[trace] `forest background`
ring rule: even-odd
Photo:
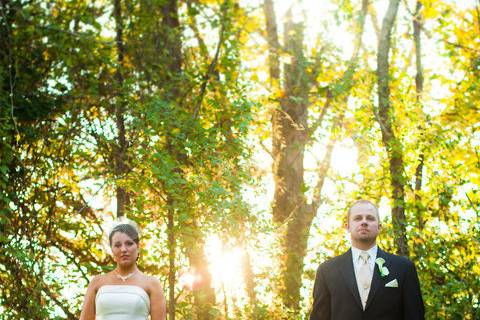
[[[364,197],[378,203],[384,228],[379,240],[381,248],[410,257],[417,266],[428,319],[480,319],[480,234],[479,211],[480,135],[479,131],[480,71],[480,1],[388,0],[299,1],[193,0],[60,0],[50,1],[2,0],[0,20],[0,319],[77,319],[89,278],[113,267],[104,236],[116,218],[127,216],[142,228],[141,270],[160,279],[167,299],[168,319],[305,319],[310,309],[313,281],[318,264],[348,249],[349,243],[343,225],[345,210],[353,200]]]

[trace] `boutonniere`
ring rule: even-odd
[[[383,266],[385,262],[386,261],[382,258],[380,257],[375,260],[375,261],[378,266],[379,270],[379,271],[381,278],[388,276],[389,272],[388,268]]]

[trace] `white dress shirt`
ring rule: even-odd
[[[375,261],[378,249],[376,245],[368,250],[361,250],[352,246],[352,257],[354,268],[357,285],[364,309],[365,309],[367,299],[370,288],[371,283],[373,276],[373,272],[375,265]],[[369,275],[368,287],[364,287],[360,282],[358,274],[360,268],[363,262],[359,257],[361,252],[367,252],[369,256],[368,262],[370,274]]]
[[[369,261],[370,267],[372,271],[372,275],[373,277],[373,272],[375,265],[375,260],[377,255],[378,247],[379,246],[375,245],[367,251],[370,257]],[[352,258],[355,271],[355,276],[359,265],[359,258],[360,252],[366,250],[361,250],[352,246],[351,248],[352,252]]]

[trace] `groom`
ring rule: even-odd
[[[358,319],[373,320],[411,320],[424,319],[424,307],[419,285],[418,277],[413,263],[406,258],[390,254],[381,250],[376,244],[376,239],[381,227],[377,207],[368,200],[358,200],[348,210],[346,227],[351,237],[352,248],[342,255],[322,263],[318,269],[313,290],[313,307],[309,320],[354,320]]]

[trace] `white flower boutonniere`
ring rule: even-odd
[[[389,275],[389,271],[388,268],[383,266],[385,262],[386,261],[382,258],[380,257],[375,260],[375,261],[378,266],[381,278],[383,278]]]

